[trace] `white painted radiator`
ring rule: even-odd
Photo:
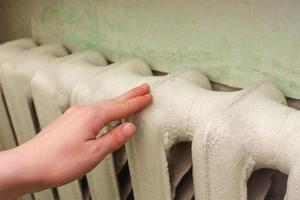
[[[135,59],[109,65],[102,55],[92,50],[70,54],[62,45],[45,45],[39,46],[30,40],[20,40],[0,45],[0,78],[2,98],[0,98],[0,136],[2,149],[9,148],[26,141],[66,110],[71,104],[86,104],[114,97],[144,82],[149,83],[154,97],[154,104],[128,119],[136,124],[137,132],[131,141],[123,148],[108,157],[83,179],[58,188],[40,192],[32,196],[26,195],[24,199],[96,200],[109,199],[169,200],[173,199],[182,200],[192,199],[205,200],[223,200],[248,199],[252,200],[275,199],[298,199],[300,188],[300,135],[297,121],[300,120],[300,111],[286,106],[286,100],[279,90],[269,82],[262,82],[250,88],[232,92],[214,91],[207,77],[195,69],[186,69],[163,76],[154,76],[149,66],[142,61]]]

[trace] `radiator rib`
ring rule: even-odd
[[[42,128],[59,116],[72,104],[87,104],[112,98],[142,83],[149,83],[154,100],[148,108],[126,119],[136,124],[137,132],[130,142],[126,143],[126,148],[106,157],[100,165],[86,176],[92,200],[109,199],[131,199],[131,181],[135,199],[150,200],[182,200],[189,199],[226,200],[251,198],[250,200],[265,199],[268,194],[282,200],[286,189],[280,184],[286,182],[286,176],[276,171],[289,175],[286,197],[287,200],[298,199],[300,188],[299,146],[300,138],[297,134],[300,112],[287,106],[286,100],[280,91],[268,81],[243,90],[223,92],[213,90],[208,78],[196,69],[185,69],[163,76],[153,76],[151,68],[141,60],[135,59],[109,65],[101,54],[93,51],[79,52],[69,55],[61,45],[44,45],[36,48],[33,42],[22,40],[0,46],[1,84],[9,113],[3,112],[2,116],[4,125],[0,124],[0,131],[4,139],[1,145],[8,147],[14,147],[13,128],[19,143],[25,142],[36,134],[37,125],[34,125],[36,111],[38,123]],[[78,181],[58,188],[60,200],[83,200]],[[36,199],[54,199],[50,189],[35,195]],[[119,122],[115,122],[99,133],[102,134]],[[251,175],[248,191],[255,194],[247,194],[247,181]],[[0,109],[5,109],[5,102],[0,101]],[[12,120],[13,130],[9,125],[9,115]],[[127,158],[130,172],[130,178],[127,173]]]
[[[3,136],[5,135],[1,134],[1,140],[2,149],[7,149],[16,146],[16,142],[13,136],[14,136],[14,132],[12,127],[10,123],[10,118],[7,112],[7,106],[3,95],[2,88],[1,86],[0,111],[1,118],[0,123],[0,129],[1,133],[6,133],[5,137],[2,137]],[[0,67],[6,63],[8,61],[15,58],[18,55],[26,50],[27,50],[34,47],[35,45],[33,41],[29,39],[23,39],[25,40],[20,40],[6,43],[6,44],[1,45],[0,50]]]
[[[23,52],[3,64],[1,68],[1,83],[6,101],[7,103],[9,112],[12,119],[12,123],[19,143],[24,143],[35,135],[39,129],[39,124],[36,120],[34,104],[30,86],[30,82],[34,74],[38,71],[44,68],[47,68],[49,63],[53,62],[59,58],[68,54],[66,50],[60,45],[43,45],[45,46],[35,47]],[[76,199],[81,200],[81,196],[78,182],[76,182],[66,185],[59,189],[60,199],[63,200],[65,195],[69,198],[76,200]],[[50,189],[35,194],[35,199],[46,200],[55,200],[51,190]]]
[[[174,144],[164,144],[165,138],[169,136],[164,134],[168,131],[175,136],[176,133],[172,133],[172,130],[181,133],[185,130],[175,127],[176,123],[180,124],[185,123],[188,119],[183,122],[179,116],[188,114],[192,106],[187,106],[187,103],[197,97],[197,91],[192,90],[199,88],[196,84],[201,84],[205,88],[210,88],[207,78],[195,70],[189,70],[181,71],[172,75],[157,77],[152,76],[150,68],[144,63],[138,60],[132,60],[127,62],[113,64],[105,71],[92,79],[77,86],[73,94],[73,100],[77,103],[87,103],[94,102],[98,100],[111,98],[131,88],[144,82],[152,84],[151,89],[156,101],[143,113],[152,111],[153,107],[159,102],[157,110],[153,113],[149,114],[149,118],[147,122],[143,117],[137,117],[141,121],[135,121],[137,125],[137,134],[127,146],[128,157],[134,191],[134,195],[136,199],[171,199],[169,179],[166,156],[166,150]],[[178,102],[177,98],[170,101],[169,97],[163,102],[160,96],[166,96],[167,91],[178,91],[182,92],[182,98],[186,99],[185,106]],[[187,134],[182,134],[180,140],[190,141],[191,137],[188,132]],[[187,82],[191,87],[186,87],[185,82]],[[96,89],[102,91],[95,94]],[[164,91],[160,91],[165,84]],[[190,82],[186,81],[185,78],[191,80]],[[170,113],[169,116],[165,116],[166,113]],[[172,124],[168,123],[173,120]],[[110,83],[114,83],[113,87]],[[159,127],[163,125],[166,127]]]
[[[1,150],[9,149],[15,147],[18,143],[18,141],[16,141],[14,130],[12,126],[10,117],[8,113],[7,106],[3,93],[1,83],[1,79],[0,81],[0,137],[1,145],[0,143]],[[23,39],[15,41],[9,42],[8,42],[0,46],[0,70],[4,64],[26,50],[35,47],[35,43],[30,39]],[[31,195],[25,195],[19,200],[32,200],[32,199]]]
[[[297,126],[296,121],[300,112],[286,106],[285,98],[278,89],[268,82],[264,82],[252,88],[243,90],[241,94],[231,101],[226,104],[210,121],[205,130],[203,135],[197,134],[194,139],[193,160],[198,163],[194,170],[197,177],[194,176],[194,180],[199,188],[196,195],[200,198],[218,199],[222,198],[227,199],[247,199],[247,193],[246,182],[252,171],[256,169],[265,168],[277,169],[284,173],[289,174],[289,181],[286,199],[297,199],[296,197],[298,184],[294,182],[299,173],[293,171],[297,169],[297,163],[294,163],[298,158],[299,151],[295,144],[298,144],[300,138],[297,135]]]
[[[96,74],[95,76],[88,80],[77,85],[73,91],[72,100],[72,104],[86,104],[93,103],[100,100],[105,100],[115,96],[121,93],[119,89],[123,88],[122,92],[125,92],[128,87],[122,79],[115,79],[113,83],[109,81],[111,75],[114,74],[115,77],[126,77],[127,74],[131,76],[131,72],[127,70],[128,67],[137,70],[136,73],[140,73],[139,70],[146,75],[152,75],[151,71],[146,64],[138,60],[121,63],[116,63],[109,66],[106,70],[101,73]],[[108,156],[97,168],[88,175],[88,180],[96,184],[99,188],[92,188],[92,191],[95,192],[94,197],[96,199],[102,199],[105,197],[108,199],[120,199],[118,188],[116,170],[113,170],[113,160],[112,156]],[[134,73],[127,81],[132,80],[133,81],[129,87],[136,86],[136,77]],[[141,63],[145,68],[138,68]],[[110,86],[114,83],[114,87]]]
[[[61,58],[51,64],[51,66],[44,70],[36,73],[33,78],[31,83],[34,100],[37,105],[37,111],[42,127],[44,127],[56,118],[62,114],[64,110],[70,106],[71,93],[76,84],[89,79],[95,74],[100,73],[106,69],[105,65],[107,65],[105,58],[97,52],[89,51],[81,52]],[[98,190],[101,195],[108,193],[110,193],[104,189],[102,193],[101,190],[102,186],[99,185],[98,172],[96,171],[104,171],[100,168],[105,165],[109,161],[103,161],[102,164],[91,172],[93,178],[88,174],[88,183],[90,188],[93,188],[91,194],[94,199],[102,199],[97,197]],[[111,177],[107,173],[103,173],[103,176],[107,176],[110,181]],[[107,169],[111,169],[113,164],[111,162]],[[116,197],[111,199],[117,199]]]

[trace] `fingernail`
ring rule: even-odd
[[[145,83],[140,86],[142,88],[147,88],[148,86],[149,85]]]
[[[134,125],[130,124],[131,123],[126,123],[122,128],[122,130],[123,134],[127,137],[129,137],[133,135],[135,131],[135,129]]]

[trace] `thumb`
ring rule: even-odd
[[[134,124],[127,122],[125,123],[123,123],[116,127],[112,129],[108,132],[102,136],[97,139],[96,140],[97,145],[99,145],[99,149],[101,149],[101,153],[105,156],[110,153],[118,149],[122,146],[132,137],[136,130],[136,128]]]

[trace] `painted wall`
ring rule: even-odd
[[[97,48],[113,61],[118,61],[133,57],[140,57],[150,64],[154,69],[167,72],[184,67],[198,67],[214,81],[237,87],[243,87],[264,79],[272,79],[284,92],[287,96],[299,98],[300,76],[299,65],[300,39],[299,35],[300,29],[300,3],[296,1],[242,0],[230,0],[222,1],[196,0],[182,1],[178,0],[126,1],[118,0],[108,1],[91,0],[87,1],[73,0],[59,0],[43,8],[37,20],[37,25],[34,32],[37,37],[43,40],[59,40],[80,48]]]
[[[31,37],[31,21],[32,11],[35,10],[35,5],[37,5],[38,1],[36,0],[1,0],[0,9],[0,43],[11,40],[27,37]]]
[[[228,0],[224,1],[194,0],[185,1],[175,0],[145,0],[141,1],[131,0],[124,1],[120,0],[88,0],[84,1],[78,0],[33,1],[34,7],[30,12],[33,16],[33,36],[40,41],[47,42],[52,41],[62,43],[73,50],[92,48],[100,51],[108,58],[113,61],[122,61],[132,57],[138,57],[150,64],[152,68],[160,71],[171,72],[178,68],[193,67],[201,69],[211,80],[236,87],[244,87],[265,79],[271,79],[288,97],[300,98],[300,55],[300,39],[299,35],[300,29],[300,2],[289,0],[284,1],[276,0]]]

